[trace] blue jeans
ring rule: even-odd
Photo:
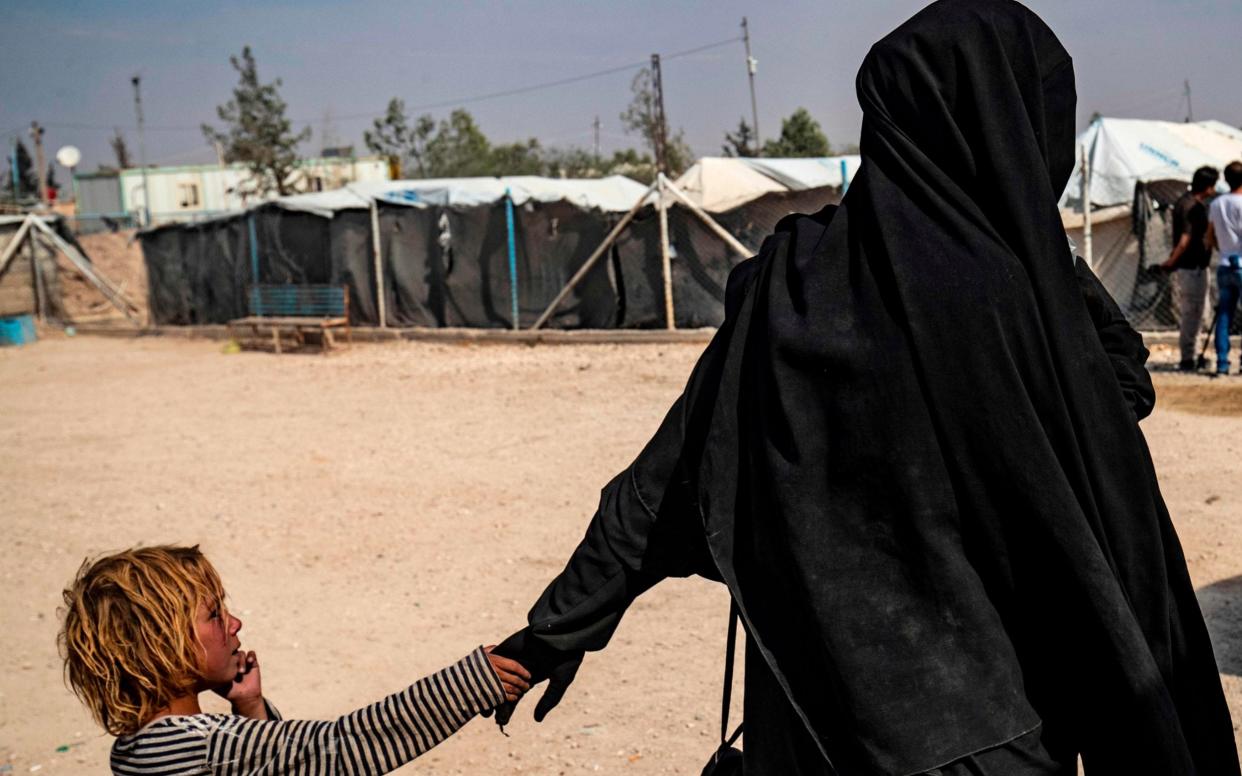
[[[1217,374],[1227,374],[1229,370],[1228,360],[1230,348],[1229,333],[1232,321],[1236,315],[1242,291],[1242,258],[1236,256],[1224,257],[1217,271],[1218,299],[1218,309],[1215,333],[1215,344],[1217,356]]]

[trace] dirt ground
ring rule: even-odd
[[[142,251],[133,229],[114,232],[102,232],[78,236],[78,241],[96,270],[111,282],[138,307],[140,320],[146,320],[148,301],[148,286],[146,268],[142,256]],[[108,303],[101,293],[62,256],[58,254],[59,277],[62,285],[61,292],[65,311],[72,321],[87,321],[124,320],[123,315]]]
[[[362,346],[334,355],[225,354],[220,343],[153,338],[118,340],[78,336],[0,352],[0,513],[5,541],[0,599],[4,649],[0,659],[0,772],[105,773],[109,743],[63,685],[54,641],[60,592],[85,556],[138,543],[200,543],[219,568],[244,626],[241,642],[260,654],[266,692],[288,716],[331,717],[365,704],[512,632],[583,533],[602,485],[633,458],[680,389],[702,345],[497,346],[408,343]],[[728,597],[722,588],[701,580],[674,580],[662,584],[635,603],[607,651],[590,656],[563,704],[540,726],[532,722],[528,698],[506,737],[481,719],[406,769],[426,774],[697,774],[714,745]],[[1144,425],[1213,635],[1236,721],[1242,716],[1242,378],[1215,380],[1160,372],[1156,379],[1167,400]]]

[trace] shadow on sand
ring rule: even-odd
[[[1242,677],[1242,575],[1220,581],[1197,590],[1197,596],[1210,633],[1219,670],[1224,673]]]

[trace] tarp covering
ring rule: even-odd
[[[334,283],[350,287],[351,319],[357,324],[378,324],[370,211],[358,207],[335,209],[331,218],[274,202],[235,217],[145,231],[140,234],[149,275],[152,319],[159,324],[221,323],[246,315],[246,287],[254,283]],[[379,198],[378,214],[388,326],[512,327],[506,210],[501,188],[499,199],[442,205],[426,200],[413,207]],[[564,197],[547,202],[537,186],[524,186],[524,201],[513,208],[520,326],[529,327],[620,218],[621,194],[616,194],[617,210],[590,209]],[[648,204],[545,324],[557,328],[661,327],[665,325],[658,224],[654,207]],[[729,271],[740,259],[686,209],[673,206],[669,218],[676,323],[680,327],[714,326],[723,319],[723,289]],[[800,192],[774,192],[716,216],[718,222],[747,245],[756,248],[780,218],[791,212],[811,212],[840,197],[836,189],[821,188]],[[632,207],[646,188],[631,181],[626,196],[625,211]],[[463,191],[469,187],[441,185],[438,190]],[[253,255],[249,235],[252,222],[255,237]]]
[[[826,187],[839,188],[856,174],[861,164],[860,156],[836,156],[805,158],[762,158],[706,157],[699,159],[676,180],[675,184],[685,192],[693,202],[709,212],[717,213],[725,211],[772,192],[802,191]],[[845,166],[845,179],[842,175],[842,162]]]
[[[284,209],[309,212],[326,217],[347,209],[369,208],[372,200],[418,207],[461,207],[491,204],[502,200],[508,191],[515,205],[523,205],[530,201],[545,202],[565,201],[582,209],[606,212],[625,212],[631,208],[646,189],[644,185],[620,175],[597,179],[561,179],[530,176],[488,177],[358,182],[332,191],[293,195],[274,200],[273,204]]]
[[[1078,138],[1078,147],[1087,149],[1091,168],[1090,195],[1093,206],[1102,207],[1130,203],[1137,182],[1164,179],[1190,181],[1194,170],[1206,164],[1221,169],[1231,161],[1242,160],[1242,131],[1217,121],[1190,123],[1129,119],[1101,118],[1093,122]],[[1078,166],[1062,197],[1061,206],[1078,208],[1081,197],[1082,171]]]

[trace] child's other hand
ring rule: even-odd
[[[233,706],[235,713],[256,719],[267,719],[262,693],[260,669],[255,652],[251,651],[238,653],[239,663],[238,672],[233,681],[226,685],[216,688],[216,692],[229,701]]]
[[[484,648],[492,668],[502,683],[506,699],[511,702],[517,701],[530,687],[529,683],[531,676],[528,670],[515,660],[491,653],[495,645]]]

